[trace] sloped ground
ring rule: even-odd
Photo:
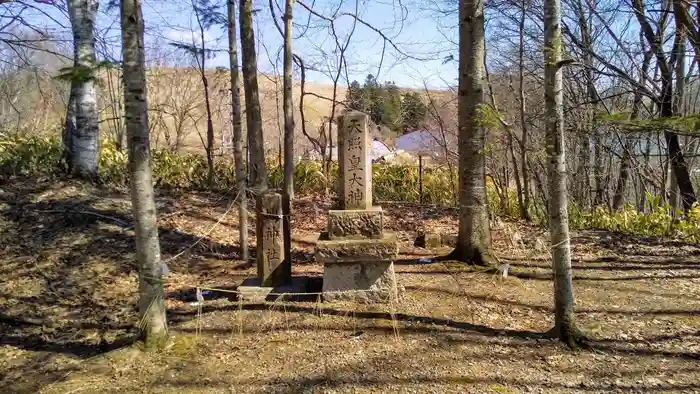
[[[495,248],[503,262],[511,265],[511,276],[505,279],[451,263],[419,263],[429,252],[412,246],[416,231],[423,229],[453,231],[456,222],[452,211],[408,205],[386,205],[389,227],[400,233],[402,257],[396,268],[405,292],[395,305],[358,305],[346,302],[318,303],[312,297],[307,301],[259,305],[242,304],[230,290],[255,271],[251,264],[238,263],[238,226],[231,196],[196,193],[165,193],[158,198],[163,256],[171,271],[166,287],[174,345],[162,354],[147,356],[129,346],[136,322],[135,305],[137,284],[128,197],[71,183],[51,183],[39,180],[13,180],[0,185],[0,276],[0,385],[2,392],[85,393],[349,393],[353,392],[486,393],[700,392],[700,246],[594,230],[575,234],[573,241],[578,320],[594,340],[592,349],[573,352],[541,335],[553,324],[551,267],[541,241],[547,241],[543,230],[511,222],[493,231]],[[295,274],[312,275],[318,289],[323,268],[311,261],[315,236],[324,226],[328,201],[307,198],[294,204],[299,213],[295,222]],[[192,306],[194,286],[223,289],[207,293],[203,307]]]

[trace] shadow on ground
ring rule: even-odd
[[[128,201],[124,196],[97,190],[61,196],[48,185],[27,185],[4,189],[0,195],[0,241],[5,247],[0,267],[3,282],[0,287],[0,345],[37,353],[26,354],[3,366],[1,383],[13,382],[18,377],[37,379],[23,386],[30,392],[75,370],[69,359],[85,359],[131,343],[135,339],[137,277],[134,262],[135,247]],[[271,305],[241,305],[231,292],[240,278],[234,273],[250,268],[250,263],[232,264],[240,252],[236,246],[168,226],[159,228],[163,260],[178,258],[167,263],[173,276],[208,279],[222,290],[205,293],[205,304],[200,308],[185,305],[196,300],[191,283],[173,285],[167,289],[166,297],[181,304],[169,311],[170,322],[176,330],[187,332],[185,326],[201,313],[233,312],[240,308],[249,311],[268,311]],[[392,328],[380,323],[390,321],[400,322],[402,331],[412,334],[439,334],[442,341],[449,344],[489,344],[491,340],[505,340],[505,346],[515,347],[555,346],[544,333],[468,322],[461,318],[426,316],[435,312],[415,313],[353,310],[314,304],[315,298],[301,302],[284,304],[284,313],[305,316],[323,314],[365,322],[360,330],[390,335]],[[684,272],[672,275],[674,279],[695,279],[700,264],[693,260],[698,246],[643,239],[648,248],[679,248],[681,253],[664,260],[637,260],[630,262],[611,260],[576,262],[576,281],[629,281],[654,279],[656,272]],[[679,334],[662,334],[626,340],[606,339],[595,342],[588,354],[676,358],[686,360],[700,359],[697,351],[658,349],[657,344],[672,340],[696,340],[700,335],[696,331]],[[321,386],[330,389],[350,384],[343,377],[350,370],[363,368],[361,364],[349,363],[343,367],[334,366],[322,377],[312,375],[286,384],[289,392],[302,392],[302,387]],[[460,384],[497,382],[492,378],[462,376],[432,377],[416,372],[412,377],[399,376],[392,379],[367,377],[351,381],[359,387],[401,383],[407,381],[433,383],[441,379]],[[549,306],[530,300],[515,300],[469,293],[470,298],[488,305],[490,314],[508,314],[516,307],[532,310],[542,315],[552,315]],[[697,315],[698,311],[691,308],[645,310],[582,307],[577,312],[622,316],[686,317]],[[531,284],[552,280],[549,264],[514,260],[511,274]],[[598,248],[618,248],[621,254],[635,238],[617,234],[610,236],[594,232],[574,239],[574,245],[591,245]],[[423,265],[419,260],[401,260],[396,263],[405,276],[438,275],[451,277],[464,271],[433,266],[412,270]],[[197,212],[197,205],[229,206],[231,198],[211,195],[194,204],[192,216],[211,225],[218,219]],[[160,195],[160,218],[182,212],[176,205],[177,196]],[[417,292],[448,294],[448,289],[421,284],[406,286],[408,296]],[[501,379],[500,383],[531,385],[543,388],[563,388],[558,383],[509,381]],[[412,357],[411,353],[394,352],[389,356],[370,356],[363,362],[389,362],[381,357]],[[300,209],[327,209],[327,202],[307,202],[299,205]],[[408,209],[403,205],[386,207],[388,214],[399,218]],[[601,385],[588,387],[594,390],[625,390],[625,385]],[[667,384],[668,389],[693,390],[697,385]],[[181,388],[195,388],[199,382],[181,380]],[[321,288],[321,278],[313,278],[312,292]],[[311,240],[299,238],[300,246],[313,247]],[[453,215],[448,211],[435,209],[434,216]],[[203,333],[219,334],[216,328],[205,327]],[[452,337],[454,332],[467,333],[466,337]],[[349,328],[333,327],[326,329],[337,331]],[[235,227],[235,223],[223,222],[224,226]],[[206,387],[213,388],[216,383],[209,381]]]

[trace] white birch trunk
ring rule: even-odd
[[[66,119],[66,129],[64,133],[64,145],[66,149],[69,168],[72,174],[83,179],[95,180],[98,176],[99,148],[99,116],[97,106],[97,97],[94,79],[94,72],[96,61],[94,38],[94,28],[99,2],[95,0],[68,0],[67,2],[74,42],[74,76],[71,82],[71,92]]]

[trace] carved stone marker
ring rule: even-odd
[[[359,112],[351,111],[339,119],[339,157],[340,175],[338,194],[341,210],[329,210],[327,231],[320,235],[315,252],[316,261],[324,263],[323,296],[325,300],[348,299],[363,301],[385,302],[397,297],[397,285],[394,272],[393,262],[399,253],[395,234],[385,232],[382,207],[372,206],[372,178],[368,126],[368,116]]]
[[[273,190],[268,190],[259,194],[256,200],[256,233],[257,243],[256,247],[257,277],[245,280],[238,288],[242,298],[249,301],[261,302],[267,299],[279,299],[279,294],[290,293],[286,298],[294,298],[293,293],[305,293],[308,282],[308,277],[291,277],[291,258],[285,252],[283,226],[284,220],[282,207],[283,197],[281,193]]]
[[[338,135],[338,157],[340,169],[339,196],[341,209],[370,209],[372,205],[372,170],[370,154],[371,146],[371,141],[368,134],[368,117],[360,112],[351,111],[339,118]]]
[[[258,195],[257,204],[259,217],[256,224],[256,233],[259,238],[256,251],[257,259],[257,268],[258,278],[261,282],[262,286],[281,286],[289,282],[291,275],[291,265],[285,253],[283,234],[282,195],[272,191],[267,191]]]

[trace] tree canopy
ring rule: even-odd
[[[346,98],[346,110],[357,110],[367,113],[374,123],[386,125],[392,130],[402,132],[410,132],[422,127],[427,113],[427,108],[420,94],[416,92],[402,92],[394,82],[388,80],[381,85],[372,74],[368,74],[362,86],[357,80],[351,82]]]

